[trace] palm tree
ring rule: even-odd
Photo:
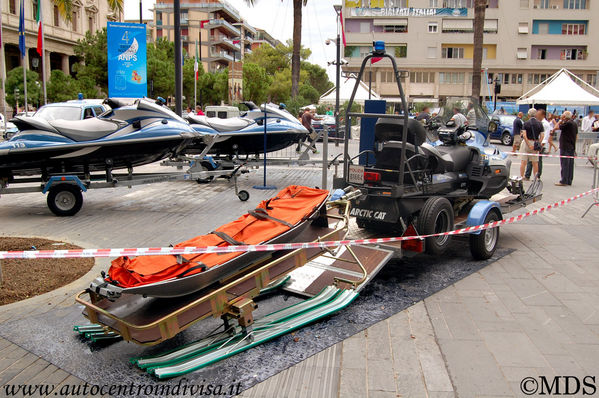
[[[473,67],[472,71],[473,75],[472,84],[472,92],[471,96],[477,99],[480,97],[481,85],[481,74],[483,50],[483,41],[484,25],[486,6],[486,0],[475,0],[474,22],[473,59]]]
[[[292,83],[291,93],[292,97],[296,97],[299,89],[300,69],[301,29],[302,31],[302,7],[307,5],[307,0],[293,0],[294,21],[293,30],[293,48],[291,61]],[[253,6],[258,0],[245,0],[248,5]]]

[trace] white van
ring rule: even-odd
[[[223,119],[234,117],[240,117],[240,112],[238,108],[234,106],[206,106],[204,111],[207,117],[217,117]]]

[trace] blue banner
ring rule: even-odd
[[[108,93],[109,97],[116,97],[139,98],[147,96],[147,61],[146,38],[146,24],[128,23],[108,22],[107,27],[107,47],[108,69]]]

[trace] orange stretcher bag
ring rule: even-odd
[[[257,208],[231,222],[220,227],[213,232],[193,238],[175,245],[175,247],[198,247],[263,244],[303,222],[320,207],[328,197],[328,191],[324,190],[292,185],[280,191],[275,197],[260,203]],[[130,257],[121,257],[113,260],[106,281],[124,288],[139,286],[161,281],[193,275],[224,263],[243,254],[241,251],[232,253],[213,253],[193,254],[182,256],[173,255]]]

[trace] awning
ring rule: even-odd
[[[531,90],[522,96],[517,100],[517,104],[535,104],[558,105],[580,105],[584,106],[599,105],[599,91],[586,83],[566,69],[562,68],[548,79]]]
[[[375,19],[374,21],[374,25],[377,26],[385,26],[389,25],[398,26],[407,26],[408,24],[408,19],[406,18],[403,18],[399,19]]]
[[[473,19],[443,19],[443,24],[442,26],[443,30],[473,30]]]

